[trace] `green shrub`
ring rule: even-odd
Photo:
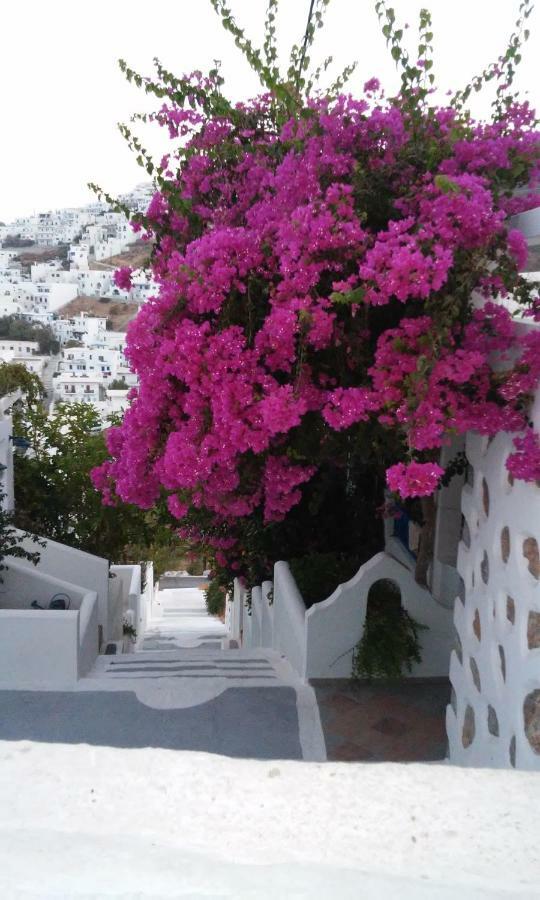
[[[413,664],[421,662],[421,647],[418,634],[427,628],[416,621],[402,608],[399,588],[393,581],[381,580],[373,585],[369,592],[366,616],[363,635],[354,652],[352,677],[356,679],[367,678],[398,678],[402,676],[404,669],[410,672]]]
[[[216,581],[212,580],[205,591],[205,598],[208,614],[216,616],[223,616],[225,611],[226,589]]]
[[[325,599],[330,596],[339,584],[348,581],[358,570],[361,564],[360,556],[333,552],[313,552],[303,557],[293,558],[289,561],[290,568],[305,604],[308,607]]]

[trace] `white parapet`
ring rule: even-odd
[[[447,675],[453,634],[451,611],[435,601],[430,593],[415,582],[414,575],[410,569],[385,553],[379,553],[361,567],[353,578],[338,587],[328,599],[311,607],[306,614],[306,640],[307,654],[305,674],[306,678],[347,678],[351,675],[354,649],[362,637],[367,609],[369,591],[376,582],[390,580],[400,589],[402,606],[415,620],[428,628],[421,636],[422,661],[412,667],[410,677],[433,677]]]

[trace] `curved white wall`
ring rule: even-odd
[[[384,553],[379,553],[360,568],[357,574],[349,581],[339,586],[328,599],[311,607],[306,614],[306,639],[307,653],[305,674],[307,678],[348,678],[351,674],[354,649],[362,637],[366,613],[369,589],[377,581],[388,578],[400,587],[402,605],[415,620],[426,626],[430,630],[421,633],[422,662],[414,665],[409,677],[430,677],[447,675],[453,636],[452,613],[434,601],[430,593],[417,584],[410,569]]]

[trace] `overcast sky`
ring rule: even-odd
[[[145,178],[116,128],[117,121],[127,121],[132,112],[145,108],[145,96],[125,82],[116,62],[120,56],[144,74],[150,70],[154,55],[177,74],[210,67],[213,59],[221,59],[229,96],[239,100],[257,93],[257,81],[212,10],[208,0],[91,0],[28,0],[2,3],[2,41],[0,47],[1,132],[0,139],[0,221],[53,208],[81,205],[92,199],[85,183],[95,180],[112,193],[124,191]],[[516,19],[518,0],[393,0],[398,18],[410,24],[408,38],[414,42],[418,9],[429,4],[434,20],[436,71],[441,89],[459,87],[500,53]],[[359,90],[366,79],[377,74],[389,91],[397,86],[397,77],[381,36],[371,0],[332,0],[327,16],[327,27],[320,33],[312,57],[316,61],[333,53],[337,68],[356,58],[360,62],[349,88]],[[540,107],[540,80],[537,73],[540,54],[540,15],[534,13],[530,20],[532,35],[526,47],[518,84],[535,106]],[[303,33],[309,0],[282,0],[279,26],[282,60],[287,60],[289,46]],[[266,0],[229,0],[237,19],[256,43],[262,32]],[[156,135],[154,149],[165,149],[165,134]],[[490,100],[484,99],[474,112],[487,112]]]

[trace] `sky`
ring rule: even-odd
[[[223,30],[208,0],[93,0],[92,4],[65,0],[26,0],[3,4],[0,61],[0,221],[7,222],[20,215],[92,202],[87,182],[94,181],[113,194],[128,190],[148,177],[137,166],[116,125],[127,121],[133,112],[150,109],[149,98],[125,81],[116,61],[121,57],[142,74],[150,73],[154,56],[176,74],[212,67],[214,58],[221,60],[228,97],[243,100],[258,93],[258,82],[227,32]],[[397,18],[410,26],[406,33],[414,50],[418,11],[423,4],[430,7],[434,19],[435,71],[441,89],[457,89],[501,53],[513,28],[519,0],[393,0]],[[378,76],[389,93],[397,87],[398,77],[380,31],[372,0],[331,0],[326,26],[319,34],[312,55],[314,63],[332,53],[335,73],[351,60],[358,60],[358,68],[348,86],[357,93],[368,78]],[[540,11],[530,18],[531,34],[516,83],[535,107],[540,108],[540,80],[537,73],[540,54]],[[281,0],[278,24],[281,59],[285,64],[290,46],[302,36],[310,0]],[[260,44],[267,0],[228,0],[236,18],[254,42]],[[156,127],[146,145],[157,155],[168,149],[167,136]],[[484,115],[489,112],[489,97],[475,98],[474,113]]]

